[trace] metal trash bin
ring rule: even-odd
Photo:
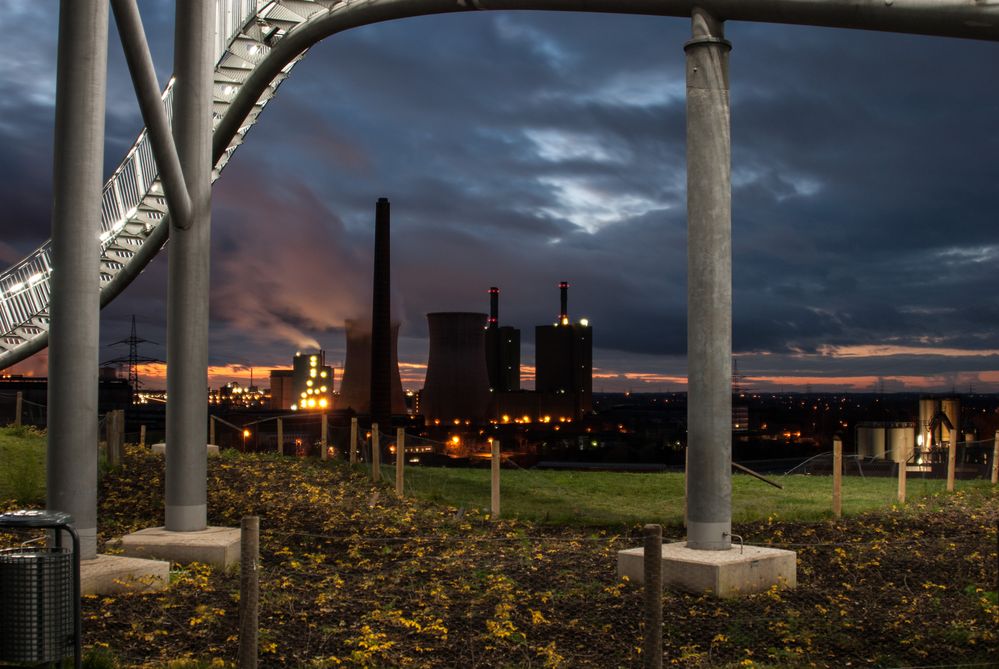
[[[74,655],[76,668],[80,666],[80,612],[79,541],[69,514],[46,511],[19,511],[0,515],[0,529],[54,529],[55,546],[44,546],[28,541],[20,547],[0,550],[0,662],[10,662],[36,664],[58,662],[70,655]],[[61,546],[62,530],[69,532],[73,539],[73,551]]]

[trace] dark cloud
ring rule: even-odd
[[[510,12],[427,17],[360,28],[318,44],[295,69],[216,186],[213,228],[212,362],[274,364],[288,359],[296,345],[317,342],[338,356],[342,350],[341,320],[367,308],[374,199],[392,199],[394,301],[403,325],[403,359],[424,362],[427,311],[487,309],[487,287],[502,288],[501,321],[521,327],[529,364],[534,324],[550,322],[557,308],[557,281],[571,281],[570,312],[591,318],[604,387],[634,386],[642,373],[665,379],[684,375],[686,294],[684,42],[690,30],[683,20],[628,16]],[[764,376],[925,375],[937,386],[973,378],[988,383],[999,350],[994,198],[999,175],[997,44],[785,26],[732,24],[727,31],[732,41],[734,340],[742,371]],[[0,157],[1,257],[8,260],[46,239],[49,222],[55,2],[14,3],[36,19],[34,31],[14,36],[0,55],[20,67],[0,67],[0,138],[8,148]],[[163,339],[166,259],[160,258],[103,315],[105,339],[127,335],[128,315],[138,312],[152,339]],[[109,51],[108,170],[127,149],[141,124],[116,42]],[[173,28],[169,5],[141,3],[161,80],[169,76]],[[945,355],[889,354],[843,355],[876,345],[953,349]]]

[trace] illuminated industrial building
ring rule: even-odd
[[[555,323],[551,325],[537,326],[535,330],[536,376],[535,389],[537,393],[551,397],[555,404],[563,404],[558,400],[564,400],[574,416],[579,417],[592,412],[592,330],[585,318],[576,323],[570,323],[567,307],[568,282],[561,282],[559,286],[561,294],[561,309]],[[562,409],[553,405],[553,409]]]
[[[333,410],[334,369],[325,364],[325,351],[319,350],[305,353],[297,352],[293,360],[293,370],[271,370],[271,386],[272,408],[289,409],[293,411],[312,411]]]

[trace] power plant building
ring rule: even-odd
[[[571,323],[568,315],[567,304],[568,283],[562,282],[559,287],[561,292],[561,310],[554,325],[537,326],[535,330],[536,370],[535,390],[540,394],[569,399],[575,418],[592,412],[592,330],[585,318],[578,323]]]
[[[290,410],[292,405],[296,403],[292,382],[293,370],[287,369],[270,370],[270,376],[271,408],[279,410]]]

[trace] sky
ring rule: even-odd
[[[521,328],[525,387],[532,385],[533,326],[552,322],[558,312],[558,281],[569,281],[569,316],[589,318],[594,334],[594,391],[674,391],[686,388],[686,277],[684,44],[690,22],[676,18],[534,12],[478,12],[403,20],[356,29],[315,45],[292,73],[213,188],[210,383],[263,381],[270,368],[288,366],[295,351],[320,346],[335,366],[344,358],[343,320],[369,313],[375,200],[386,196],[392,203],[393,309],[401,323],[399,354],[405,387],[421,388],[428,349],[426,312],[488,310],[488,287],[500,286],[500,323]],[[733,349],[744,386],[754,390],[999,391],[999,241],[996,204],[999,191],[999,43],[730,21],[733,206]],[[58,2],[54,0],[7,0],[3,22],[11,25],[0,48],[0,263],[11,265],[49,238]],[[128,354],[109,343],[126,337],[134,314],[146,356],[165,359],[166,251],[101,315],[102,361]],[[109,175],[143,127],[112,20],[104,169]],[[173,3],[139,2],[160,80],[166,82],[172,66]],[[164,386],[162,364],[144,368],[147,386]],[[45,372],[43,353],[12,371]]]

